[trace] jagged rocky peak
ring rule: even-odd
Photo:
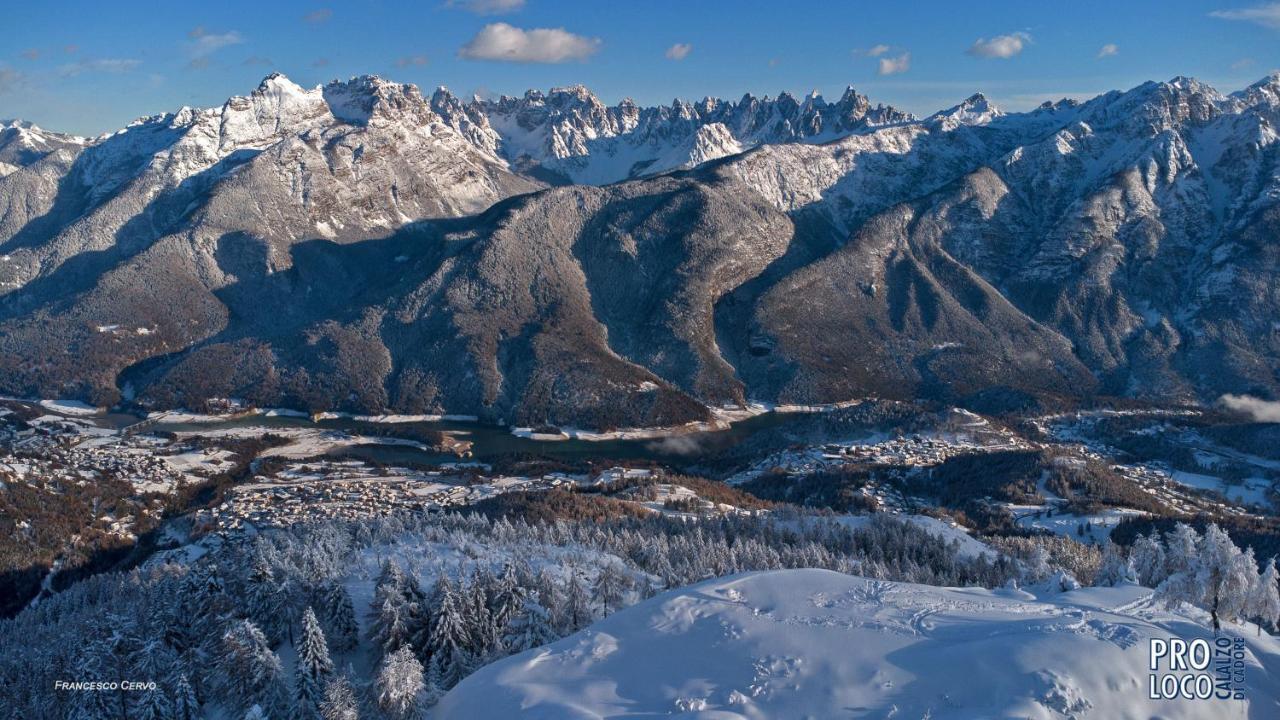
[[[1232,96],[1243,102],[1247,108],[1262,105],[1266,105],[1273,108],[1280,107],[1280,70],[1275,70],[1259,81]]]
[[[433,111],[417,86],[409,83],[398,83],[386,80],[376,75],[363,75],[344,81],[333,80],[322,88],[324,99],[334,117],[349,124],[363,125],[381,122],[407,121],[412,125],[425,125],[440,119]]]
[[[993,103],[982,93],[978,92],[973,94],[957,105],[942,111],[933,116],[931,120],[940,125],[945,129],[960,126],[970,126],[985,125],[1006,114],[1000,108]]]

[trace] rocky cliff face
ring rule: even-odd
[[[537,169],[564,182],[601,184],[690,167],[763,144],[799,142],[820,143],[862,131],[914,120],[909,114],[881,105],[873,107],[867,98],[848,88],[838,103],[828,103],[815,93],[799,101],[785,92],[775,98],[746,95],[737,102],[706,98],[696,104],[676,99],[670,106],[640,107],[628,99],[615,106],[607,106],[583,86],[528,92],[522,97],[462,102],[442,87],[432,97],[432,106],[447,122],[483,150],[527,170]]]
[[[441,90],[426,100],[415,88],[368,77],[309,90],[272,75],[253,93],[216,108],[154,116],[96,141],[48,140],[0,180],[0,393],[114,402],[125,396],[158,406],[197,406],[207,397],[240,396],[259,402],[312,408],[467,413],[510,422],[609,426],[674,424],[709,417],[707,406],[756,400],[829,403],[865,395],[984,404],[1108,394],[1168,401],[1211,401],[1224,392],[1280,397],[1280,144],[1280,75],[1229,96],[1185,77],[1009,115],[980,95],[919,121],[849,91],[834,105],[815,97],[606,107],[583,87],[466,103]]]

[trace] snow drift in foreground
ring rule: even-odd
[[[1149,638],[1213,638],[1203,622],[1153,606],[1149,590],[1136,586],[1085,589],[1040,599],[1019,590],[952,589],[865,579],[822,570],[785,570],[737,575],[670,592],[621,612],[559,642],[499,661],[470,676],[440,701],[434,719],[494,717],[561,718],[643,717],[660,715],[708,718],[933,718],[1269,718],[1280,717],[1280,641],[1234,625],[1223,633],[1244,639],[1246,700],[1159,701],[1147,699]]]

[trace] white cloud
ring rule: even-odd
[[[1280,29],[1280,2],[1273,2],[1253,7],[1224,10],[1210,12],[1210,16],[1222,19],[1252,22],[1273,29]]]
[[[88,72],[98,72],[116,74],[129,72],[135,69],[142,63],[138,59],[122,59],[106,58],[104,59],[87,60],[64,65],[59,68],[59,73],[65,77],[73,77]]]
[[[526,30],[500,22],[487,25],[471,40],[459,50],[459,56],[466,59],[534,63],[559,63],[574,60],[584,60],[600,50],[601,42],[598,38],[589,38],[571,33],[561,28],[537,28]]]
[[[694,47],[688,43],[676,43],[666,50],[664,55],[667,59],[677,61],[685,59]]]
[[[200,58],[205,57],[224,47],[243,43],[244,39],[238,32],[233,30],[223,33],[210,34],[202,28],[197,28],[191,32],[199,34],[191,35],[193,41],[187,45],[189,54],[192,58]]]
[[[446,6],[462,9],[478,15],[493,15],[513,12],[523,8],[526,0],[448,0]]]
[[[1249,415],[1255,422],[1272,423],[1280,423],[1280,402],[1265,400],[1246,395],[1240,395],[1224,394],[1219,401],[1223,406]]]
[[[1119,50],[1117,45],[1113,43],[1108,43],[1101,47],[1097,54],[1098,59],[1114,56],[1118,54]]]
[[[1230,65],[1230,69],[1237,72],[1245,70],[1251,67],[1255,64],[1255,59],[1246,57],[1236,61]]]
[[[877,74],[883,76],[899,74],[906,72],[910,67],[910,52],[903,52],[901,55],[889,57],[883,57],[878,60],[878,65]]]
[[[966,52],[974,57],[1005,59],[1011,58],[1021,53],[1026,45],[1032,42],[1031,36],[1024,32],[1015,32],[1009,34],[996,36],[989,39],[979,38]]]
[[[891,47],[884,44],[877,44],[866,50],[865,54],[871,57],[878,57],[890,51]]]

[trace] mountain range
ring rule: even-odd
[[[473,414],[492,421],[594,427],[663,426],[710,419],[714,407],[748,402],[831,403],[858,397],[931,398],[991,410],[1051,398],[1078,401],[1109,395],[1168,403],[1211,403],[1224,393],[1280,398],[1280,73],[1230,95],[1184,77],[1008,114],[980,94],[923,119],[870,101],[850,88],[833,104],[816,95],[607,106],[582,86],[465,102],[442,88],[427,98],[416,87],[367,76],[307,90],[274,73],[253,92],[211,109],[181,108],[91,140],[61,135],[19,121],[0,125],[0,394],[193,409],[218,396],[314,410]]]

